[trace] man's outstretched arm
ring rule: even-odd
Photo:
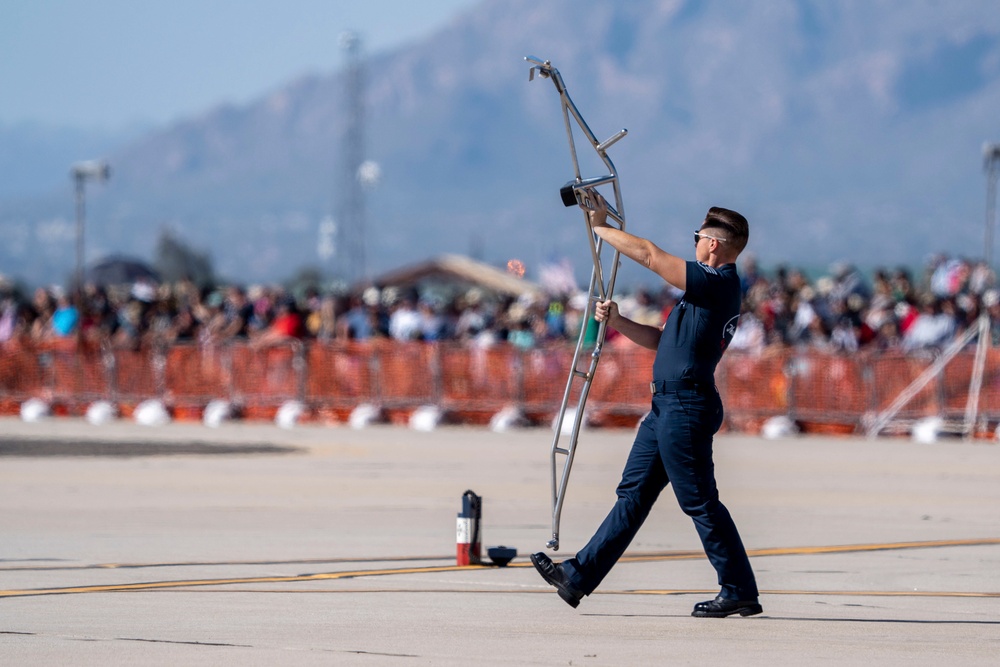
[[[673,286],[682,290],[686,290],[686,264],[685,260],[662,250],[649,240],[634,235],[607,224],[607,203],[596,191],[592,191],[592,196],[595,202],[595,207],[587,212],[594,233],[624,255],[651,270]]]

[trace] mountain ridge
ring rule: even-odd
[[[381,183],[368,194],[368,253],[372,273],[447,252],[478,254],[495,265],[520,256],[533,274],[551,256],[571,257],[582,279],[590,259],[578,216],[560,206],[557,189],[573,175],[556,93],[547,81],[528,82],[525,54],[550,59],[562,73],[575,102],[594,131],[602,139],[627,126],[630,134],[609,151],[621,175],[631,230],[677,252],[708,206],[718,203],[742,211],[752,221],[751,251],[764,263],[914,264],[933,252],[982,255],[984,189],[979,152],[983,141],[1000,137],[1000,19],[987,1],[956,4],[787,0],[758,4],[640,0],[622,6],[593,0],[483,2],[426,39],[367,61],[367,154],[381,166]],[[115,175],[106,186],[88,187],[88,259],[113,250],[149,256],[158,229],[168,225],[193,246],[210,251],[221,273],[241,281],[278,280],[309,263],[337,275],[337,261],[323,263],[316,253],[319,223],[330,215],[340,219],[344,192],[339,155],[346,126],[343,72],[302,76],[245,105],[221,105],[143,136],[110,155]],[[73,242],[64,226],[40,242],[37,230],[71,214],[70,187],[48,198],[0,199],[0,232],[26,240],[0,251],[3,272],[51,282],[67,275]]]

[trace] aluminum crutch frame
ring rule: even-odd
[[[598,141],[570,97],[560,73],[549,61],[526,55],[525,60],[532,64],[529,73],[529,81],[533,80],[535,73],[553,82],[559,95],[574,170],[575,178],[559,189],[564,206],[579,206],[583,209],[593,263],[586,309],[561,405],[554,427],[554,436],[551,449],[552,491],[552,539],[545,545],[554,551],[559,549],[559,530],[561,514],[584,415],[584,408],[602,351],[606,332],[607,321],[600,323],[587,371],[581,371],[578,365],[582,355],[587,330],[597,301],[612,299],[621,254],[614,248],[610,272],[606,281],[602,260],[603,240],[595,234],[589,224],[587,209],[593,208],[590,192],[600,186],[611,185],[614,193],[614,206],[608,205],[608,218],[624,230],[625,226],[624,206],[617,172],[606,150],[626,135],[628,131],[624,128],[602,143]],[[577,125],[609,171],[607,175],[588,178],[582,177],[578,160],[571,118]],[[560,446],[563,424],[576,380],[583,380],[574,416],[569,445],[565,447]],[[559,456],[564,456],[560,473]]]

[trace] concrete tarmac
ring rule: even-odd
[[[449,427],[429,433],[396,428],[299,427],[289,431],[265,424],[232,423],[214,429],[186,423],[153,428],[122,421],[98,427],[71,418],[34,423],[0,419],[0,665],[634,665],[693,664],[996,665],[1000,651],[1000,445],[946,440],[930,446],[905,440],[804,437],[773,441],[733,434],[716,437],[716,466],[721,494],[742,532],[762,591],[762,616],[696,620],[689,615],[694,603],[714,596],[719,588],[690,522],[667,489],[623,560],[595,593],[572,610],[533,571],[526,556],[543,548],[551,533],[550,430],[528,429],[500,434],[481,429]],[[582,434],[563,513],[558,561],[583,545],[609,510],[633,433],[629,431],[587,431]],[[507,567],[455,567],[455,518],[467,488],[483,496],[483,546],[514,546],[520,555]]]

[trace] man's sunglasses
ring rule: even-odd
[[[713,239],[719,242],[726,242],[726,239],[713,236],[702,233],[696,230],[694,233],[694,242],[696,246],[701,238],[706,238]]]

